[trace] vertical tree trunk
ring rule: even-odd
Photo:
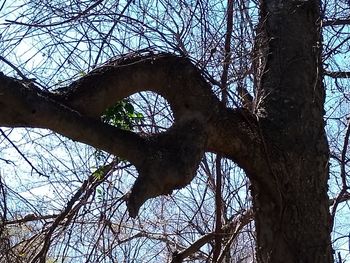
[[[328,166],[328,145],[324,130],[323,109],[325,94],[322,83],[320,55],[321,49],[319,6],[317,0],[303,1],[294,1],[264,0],[261,5],[261,21],[256,44],[258,55],[257,96],[255,108],[258,119],[265,157],[258,161],[267,163],[269,168],[265,171],[255,170],[251,174],[257,236],[257,262],[318,262],[333,262],[330,241],[330,222],[327,192]]]

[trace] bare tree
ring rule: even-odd
[[[1,133],[4,154],[0,159],[8,167],[0,183],[2,222],[0,226],[1,254],[6,262],[108,262],[131,261],[160,262],[333,262],[331,232],[336,222],[336,213],[347,214],[348,188],[348,95],[347,91],[349,72],[345,63],[349,44],[347,3],[328,1],[260,1],[189,1],[73,1],[69,2],[36,0],[2,4],[1,28],[0,119]],[[53,194],[42,199],[28,200],[18,193],[35,189],[36,180]],[[9,170],[18,178],[32,178],[30,189],[21,189],[26,184],[14,185],[9,182]],[[345,228],[335,232],[335,249],[348,235]],[[14,152],[28,170],[23,171],[15,161]],[[339,252],[336,259],[342,263],[343,255]],[[325,108],[328,127],[324,119]],[[255,254],[250,250],[255,244]]]

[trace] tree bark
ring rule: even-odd
[[[265,160],[269,165],[269,171],[256,170],[251,175],[257,237],[257,258],[259,262],[332,262],[330,231],[329,201],[327,195],[328,163],[328,145],[324,130],[323,109],[325,94],[321,76],[320,17],[318,1],[276,1],[263,1],[261,5],[261,21],[256,44],[260,63],[256,65],[258,70],[257,83],[256,113],[265,150]],[[274,192],[268,192],[259,181],[274,181]]]
[[[11,127],[33,127],[50,129],[77,141],[83,142],[121,157],[130,161],[137,168],[139,175],[130,193],[128,200],[128,208],[130,216],[135,217],[140,207],[146,200],[160,195],[169,194],[175,189],[183,188],[193,179],[200,161],[205,151],[219,152],[224,156],[231,158],[248,169],[250,160],[260,153],[260,139],[256,131],[256,120],[250,112],[244,109],[228,109],[218,100],[201,74],[189,59],[168,54],[152,54],[143,56],[129,57],[111,62],[91,72],[69,86],[54,93],[41,92],[33,83],[24,83],[0,73],[0,125]],[[175,123],[166,132],[144,136],[107,125],[101,121],[100,117],[104,110],[118,101],[134,93],[146,90],[153,91],[164,96],[170,104],[175,117]]]

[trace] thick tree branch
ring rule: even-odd
[[[131,216],[136,216],[140,207],[147,199],[171,192],[188,184],[194,176],[200,161],[205,151],[216,152],[232,159],[244,168],[248,168],[248,161],[261,155],[259,138],[254,117],[249,111],[242,109],[227,109],[213,94],[209,85],[195,66],[186,58],[164,54],[142,56],[128,56],[121,59],[112,61],[86,75],[69,86],[54,93],[40,91],[34,84],[22,82],[0,74],[0,125],[11,127],[30,127],[50,129],[74,140],[88,144],[126,159],[136,166],[139,174],[128,199],[128,208]],[[175,123],[168,131],[143,137],[129,131],[122,130],[101,122],[100,117],[104,110],[118,101],[134,93],[147,90],[155,92],[166,98],[170,104],[175,117]]]
[[[222,154],[227,157],[234,158],[239,165],[250,155],[254,155],[259,137],[256,131],[257,123],[255,117],[246,109],[227,109],[217,98],[213,93],[210,86],[205,80],[197,68],[187,58],[166,54],[151,54],[144,56],[130,56],[109,62],[85,76],[68,87],[55,94],[55,98],[78,111],[91,117],[99,117],[106,108],[113,105],[118,101],[132,94],[142,91],[152,91],[158,93],[168,100],[174,114],[176,123],[193,118],[201,120],[205,123],[208,131],[208,145],[207,150]],[[228,137],[236,139],[228,142]]]
[[[143,56],[129,56],[116,60],[110,61],[101,67],[94,70],[68,87],[59,91],[56,95],[56,99],[60,100],[78,111],[91,117],[99,117],[106,108],[113,105],[121,99],[138,92],[145,91],[152,91],[161,95],[169,102],[174,113],[176,119],[193,114],[198,113],[204,116],[212,116],[212,111],[217,112],[218,108],[218,100],[213,94],[209,85],[204,79],[196,67],[186,58],[176,56],[167,54],[152,55]]]
[[[51,99],[34,89],[4,75],[0,75],[0,105],[2,110],[0,112],[0,125],[11,127],[27,127],[44,128],[52,130],[77,141],[85,143],[127,159],[136,164],[140,164],[143,160],[144,148],[146,147],[144,139],[137,135],[131,132],[118,129],[90,117],[87,117],[72,109]]]

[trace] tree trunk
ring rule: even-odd
[[[261,5],[261,21],[256,40],[257,60],[256,99],[255,106],[265,157],[256,162],[266,162],[269,168],[265,171],[257,170],[250,172],[257,233],[257,262],[318,262],[333,262],[331,253],[329,204],[327,193],[328,165],[328,145],[324,130],[323,109],[325,94],[321,77],[321,49],[319,5],[317,1],[274,1],[264,1]]]

